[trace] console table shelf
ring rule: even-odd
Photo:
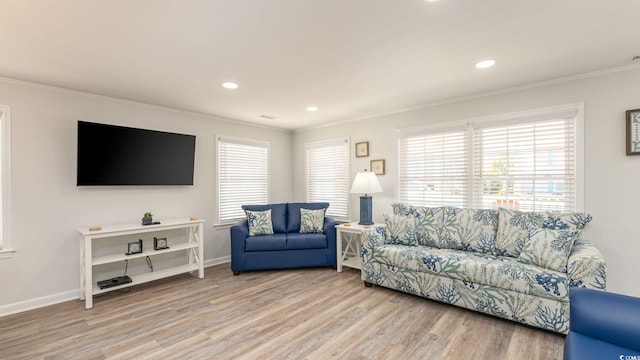
[[[139,275],[131,276],[132,282],[125,284],[104,289],[101,289],[94,285],[93,288],[93,295],[95,295],[119,289],[160,279],[184,273],[198,270],[198,264],[187,264],[183,265],[174,267],[167,269],[161,270]]]
[[[189,243],[182,243],[180,244],[176,244],[167,249],[149,251],[145,251],[141,253],[136,254],[126,255],[123,253],[104,256],[98,257],[93,258],[92,263],[94,266],[98,265],[111,263],[126,260],[149,256],[158,255],[162,253],[169,253],[188,249],[197,248],[199,244]]]
[[[204,278],[203,228],[204,220],[178,219],[174,220],[165,220],[160,224],[144,226],[140,224],[118,225],[103,227],[102,229],[93,231],[88,228],[79,228],[78,233],[80,252],[80,278],[81,300],[85,300],[85,306],[87,310],[93,307],[93,295],[120,289],[147,282],[188,272],[198,271],[199,278]],[[132,282],[121,285],[103,289],[98,288],[93,277],[94,267],[101,265],[139,258],[149,257],[163,254],[179,252],[180,251],[186,252],[188,256],[188,263],[161,270],[130,276]],[[182,229],[186,230],[186,241],[172,245],[167,249],[153,250],[147,250],[137,254],[127,255],[123,252],[115,254],[93,257],[92,250],[95,243],[101,239],[130,235],[164,231]],[[122,250],[125,249],[126,242],[124,240]]]

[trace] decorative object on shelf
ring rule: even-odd
[[[190,219],[190,221],[195,221],[200,219],[196,216],[191,216]]]
[[[169,248],[167,240],[167,237],[161,238],[154,237],[154,250],[160,250],[167,249]]]
[[[356,143],[355,148],[356,153],[355,156],[358,157],[368,157],[369,155],[369,142],[359,142],[361,143]]]
[[[372,197],[368,194],[381,193],[383,190],[376,176],[373,172],[368,172],[365,168],[364,172],[359,172],[355,178],[350,193],[358,193],[363,194],[360,198],[360,218],[359,225],[373,225],[372,216]]]
[[[98,231],[102,229],[102,227],[100,226],[91,226],[90,228],[89,226],[89,231]]]
[[[381,159],[382,160],[371,160],[370,163],[370,171],[377,175],[385,175],[385,160]]]
[[[626,111],[626,155],[640,155],[640,109]]]
[[[150,212],[146,212],[143,217],[142,220],[142,225],[149,225],[153,223],[153,214]]]
[[[126,255],[130,255],[135,254],[142,253],[143,249],[143,243],[142,239],[137,240],[139,241],[133,242],[129,242],[127,247],[127,251]]]

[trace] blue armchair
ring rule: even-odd
[[[604,291],[573,287],[570,294],[570,328],[566,340],[564,350],[564,359],[620,359],[624,360],[635,359],[640,359],[640,298],[605,292]]]
[[[329,203],[282,203],[280,204],[256,205],[244,205],[243,210],[260,211],[271,209],[271,219],[274,233],[269,235],[249,236],[249,228],[247,220],[243,220],[232,226],[230,230],[231,246],[231,268],[235,276],[242,271],[307,267],[336,266],[336,225],[340,224],[325,215],[322,233],[300,233],[301,221],[301,208],[315,210],[328,208]]]

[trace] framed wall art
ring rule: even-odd
[[[365,157],[369,156],[369,142],[360,142],[355,144],[355,156],[358,157]]]
[[[626,111],[626,155],[640,155],[640,109]]]
[[[380,159],[382,160],[371,160],[370,163],[370,170],[377,175],[384,175],[385,173],[385,160]]]

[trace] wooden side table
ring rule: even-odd
[[[352,222],[350,223],[344,223],[336,226],[336,236],[337,272],[342,272],[342,267],[346,266],[357,269],[361,269],[360,252],[361,242],[360,237],[363,230],[367,228],[376,227],[381,227],[385,226],[384,224],[360,225],[356,222]]]

